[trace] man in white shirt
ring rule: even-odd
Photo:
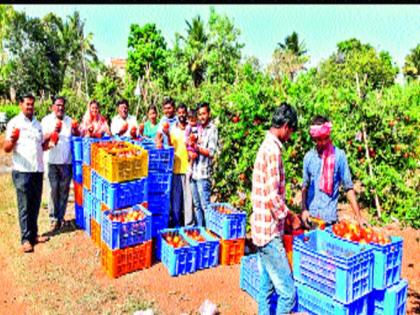
[[[111,122],[111,134],[116,135],[123,137],[133,137],[133,138],[137,136],[137,122],[134,116],[128,114],[128,110],[129,106],[128,101],[124,99],[117,101],[118,115],[113,118]]]
[[[24,253],[33,252],[33,246],[38,243],[42,243],[48,241],[48,237],[38,235],[38,218],[42,195],[43,173],[44,169],[43,160],[43,150],[46,150],[49,139],[43,139],[42,129],[41,125],[34,115],[34,107],[35,99],[33,95],[29,94],[19,97],[19,104],[21,111],[18,115],[9,121],[6,130],[6,138],[3,147],[6,153],[14,151],[12,158],[13,164],[12,177],[15,188],[16,188],[22,249]]]
[[[71,138],[73,132],[72,125],[72,120],[69,116],[65,115],[65,97],[58,96],[54,100],[51,113],[42,119],[41,124],[45,139],[51,138],[48,146],[49,150],[45,154],[48,170],[48,178],[50,187],[49,198],[49,213],[51,224],[51,233],[60,229],[64,223],[64,219],[69,193],[72,174],[72,169]],[[53,133],[57,133],[58,136],[53,136]],[[57,138],[57,142],[53,141],[55,137]]]

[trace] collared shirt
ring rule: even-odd
[[[209,150],[210,156],[208,157],[198,153],[198,157],[193,161],[192,168],[192,178],[195,180],[204,179],[208,179],[211,177],[212,169],[212,161],[217,149],[218,139],[218,131],[216,126],[210,121],[204,129],[201,125],[198,128],[198,138],[197,145]]]
[[[281,236],[283,232],[284,221],[289,210],[285,202],[285,180],[284,167],[282,159],[282,144],[278,138],[268,131],[265,138],[258,151],[254,166],[252,182],[252,192],[251,197],[253,208],[253,212],[250,219],[251,225],[251,233],[254,244],[258,246],[264,246],[276,237]]]
[[[163,116],[159,122],[157,130],[157,132],[162,133],[163,137],[163,144],[168,145],[168,139],[166,135],[162,131],[164,122],[168,122],[169,124],[169,132],[171,132],[172,128],[179,122],[177,116],[175,116],[171,118],[169,118],[165,116]]]
[[[154,125],[153,126],[150,120],[147,120],[144,125],[144,136],[150,138],[154,139],[156,135],[158,127],[158,124]]]
[[[124,120],[119,114],[113,118],[111,122],[111,132],[114,136],[118,134],[125,123],[128,123],[128,128],[126,132],[122,135],[120,136],[125,137],[130,137],[130,132],[132,127],[136,127],[137,129],[137,122],[135,117],[131,115],[128,115],[126,119]]]
[[[174,148],[174,159],[173,174],[186,174],[188,166],[188,154],[185,139],[185,130],[180,128],[178,126],[174,126],[170,133],[171,137],[171,141]]]
[[[71,141],[71,125],[72,121],[71,118],[65,115],[62,121],[62,126],[61,130],[59,134],[59,140],[56,146],[50,149],[44,153],[44,158],[46,163],[53,164],[72,164]],[[41,122],[42,129],[44,134],[53,132],[55,128],[58,119],[54,113],[50,113],[50,114],[43,118]]]
[[[6,139],[10,139],[14,128],[19,128],[20,132],[19,137],[13,149],[13,154],[12,158],[13,166],[13,170],[21,172],[44,172],[43,157],[43,151],[42,146],[43,140],[42,127],[38,120],[33,116],[32,120],[29,120],[21,111],[18,115],[11,119],[7,125],[6,132]]]
[[[319,217],[327,222],[337,221],[337,206],[339,194],[339,186],[341,182],[345,190],[352,189],[353,185],[351,175],[346,156],[343,150],[335,147],[335,160],[333,182],[333,192],[331,196],[320,190],[320,186],[319,183],[322,171],[322,159],[315,148],[306,153],[303,164],[303,187],[308,188],[306,206],[312,216]]]

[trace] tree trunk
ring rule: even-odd
[[[369,176],[374,179],[374,176],[371,162],[369,152],[368,142],[367,138],[367,134],[365,124],[363,121],[362,128],[363,137],[365,148],[365,152],[366,160],[368,164]],[[381,208],[379,199],[377,194],[375,190],[374,194],[375,204],[377,212],[378,217],[380,220],[381,216]],[[358,73],[356,73],[356,82],[357,92],[359,96],[359,98],[362,98],[360,87],[359,78]],[[365,79],[366,81],[366,77],[365,75]]]

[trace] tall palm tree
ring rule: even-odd
[[[191,74],[195,87],[198,87],[204,80],[206,65],[204,58],[205,51],[208,38],[207,33],[206,35],[204,24],[199,15],[191,20],[191,24],[189,21],[185,21],[187,25],[187,38],[180,36],[180,38],[185,42],[186,46],[184,50],[186,59],[187,57],[188,68]]]
[[[278,43],[280,49],[284,50],[288,50],[292,52],[295,55],[299,57],[305,55],[307,52],[304,42],[299,42],[299,38],[297,33],[293,31],[293,33],[285,38],[284,43]]]

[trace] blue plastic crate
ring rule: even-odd
[[[78,206],[75,202],[75,222],[77,226],[81,229],[85,229],[85,221],[84,210],[83,206],[79,205]]]
[[[148,189],[149,193],[165,193],[170,192],[172,181],[172,173],[159,173],[149,172],[147,179],[148,183]]]
[[[91,144],[94,142],[99,142],[100,140],[100,139],[84,137],[82,141],[83,155],[83,163],[87,165],[90,165],[91,161]]]
[[[198,247],[190,243],[183,247],[179,248],[175,248],[167,243],[163,238],[164,233],[179,233],[179,229],[165,229],[160,231],[161,245],[161,260],[168,270],[169,274],[172,276],[177,276],[183,274],[192,273],[196,271],[196,261],[198,254]]]
[[[161,149],[157,149],[154,144],[152,145],[141,144],[142,147],[148,151],[149,155],[149,172],[156,172],[163,173],[165,172],[170,173],[173,171],[174,157],[174,147],[165,146]]]
[[[91,217],[92,213],[92,193],[87,188],[83,188],[83,206],[85,213],[88,213]]]
[[[171,173],[173,169],[174,163],[174,148],[166,145],[164,145],[162,149],[157,149],[154,141],[144,138],[140,140],[131,140],[130,142],[134,144],[139,145],[143,148],[148,151],[149,155],[149,173],[153,172],[164,173]]]
[[[311,315],[364,315],[368,314],[368,300],[369,296],[367,295],[356,300],[349,304],[343,304],[320,292],[319,291],[304,284],[295,283],[297,290],[297,300],[298,304],[297,309],[298,312],[305,312]]]
[[[408,284],[407,280],[403,279],[396,284],[386,289],[380,290],[373,290],[369,298],[369,314],[376,315],[405,315],[406,313],[407,292],[408,288]]]
[[[102,223],[102,218],[101,203],[99,199],[92,195],[91,202],[91,216],[95,221],[101,225]]]
[[[151,193],[149,190],[148,195],[148,200],[147,198],[148,206],[148,210],[153,214],[164,214],[169,215],[170,209],[170,194],[169,192],[161,193]]]
[[[231,205],[227,203],[211,203],[208,207],[205,212],[205,219],[206,227],[213,232],[223,239],[228,240],[233,239],[244,238],[246,231],[246,213],[237,210]],[[223,207],[228,209],[232,212],[229,214],[224,214],[220,213],[216,208]]]
[[[256,301],[258,301],[258,296],[260,285],[260,274],[258,266],[259,257],[258,254],[254,254],[250,255],[241,257],[240,274],[240,288],[245,291]],[[277,306],[278,296],[276,292],[274,292],[271,297],[271,303],[270,310],[271,314],[275,314]]]
[[[316,230],[311,232],[294,237],[293,246],[293,274],[296,281],[309,285],[342,303],[347,304],[352,302],[370,293],[373,287],[373,250],[367,246],[360,246],[343,241],[334,237],[328,232],[320,230]]]
[[[168,227],[169,223],[169,214],[152,214],[152,237],[156,237],[159,235],[159,231]]]
[[[71,140],[72,162],[82,162],[83,160],[83,149],[82,138],[73,136]]]
[[[403,240],[401,237],[391,236],[391,243],[384,245],[376,244],[372,243],[367,246],[373,247],[374,261],[374,267],[373,271],[374,275],[373,284],[373,288],[379,290],[383,289],[399,282],[401,278],[402,258],[403,244]],[[359,244],[359,243],[346,240],[338,237],[332,232],[332,228],[328,226],[327,231],[336,238],[353,244]]]
[[[83,183],[82,168],[82,162],[74,162],[72,166],[73,170],[73,178],[75,182],[81,184]]]
[[[147,201],[147,178],[144,178],[121,183],[112,183],[107,180],[92,170],[92,191],[96,197],[101,201],[111,210],[120,209],[131,206],[135,204],[139,204],[144,201]]]
[[[198,256],[196,260],[196,265],[197,263],[196,269],[203,269],[217,266],[218,264],[219,255],[220,243],[218,239],[208,234],[203,227],[185,227],[180,229],[180,233],[190,243],[198,246],[199,251],[198,252]],[[198,242],[194,240],[187,235],[187,231],[193,231],[198,230],[200,235],[204,236],[205,242]]]
[[[151,239],[151,213],[141,206],[133,206],[132,209],[110,212],[112,211],[105,211],[102,215],[102,221],[101,236],[103,240],[108,246],[111,249],[121,249],[142,243]],[[144,218],[130,222],[123,222],[111,221],[108,216],[109,214],[128,213],[134,210],[140,210],[145,216]]]

